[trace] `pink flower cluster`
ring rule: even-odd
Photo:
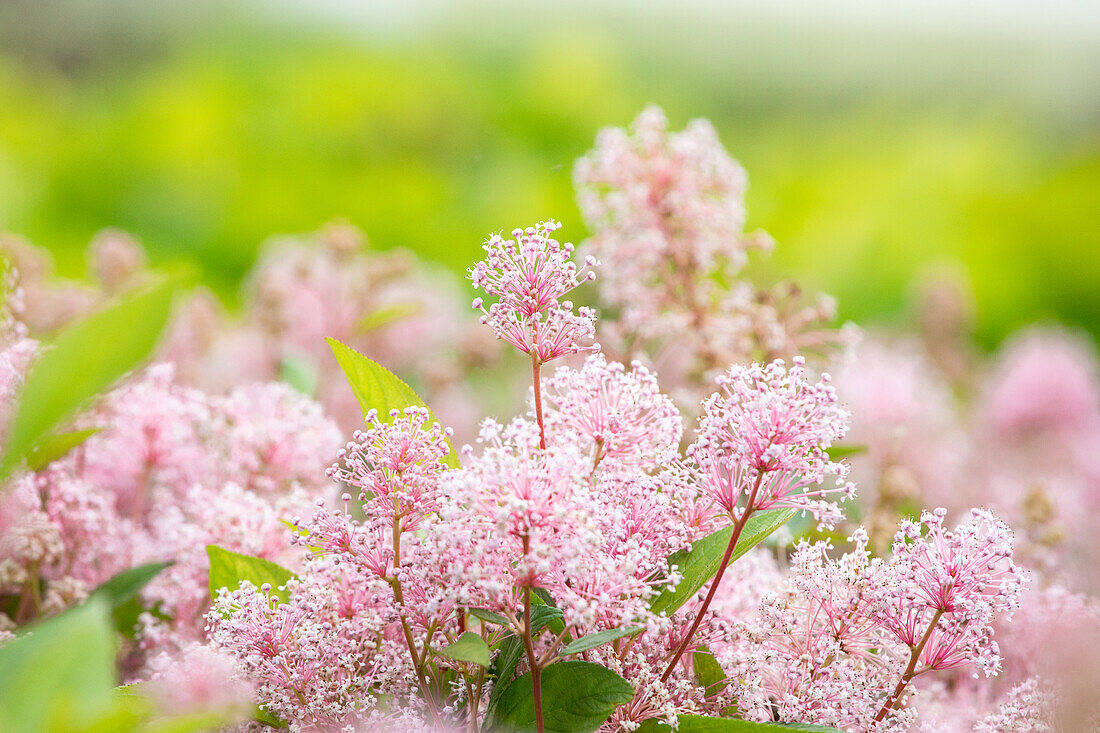
[[[489,326],[495,335],[541,363],[591,348],[582,343],[594,337],[595,312],[590,308],[582,306],[574,314],[572,301],[561,299],[584,281],[596,278],[592,268],[598,264],[594,257],[586,257],[584,268],[578,269],[572,258],[574,247],[569,243],[562,244],[551,236],[561,226],[559,222],[549,220],[535,226],[512,231],[513,239],[505,239],[498,234],[490,237],[483,246],[487,257],[470,268],[469,275],[474,286],[499,300],[486,308],[482,298],[473,300],[473,308],[482,312],[481,322]]]
[[[824,725],[861,733],[1014,733],[1095,728],[1094,649],[1100,641],[1100,605],[1085,592],[1096,587],[1089,522],[1100,498],[1100,392],[1093,350],[1062,335],[1030,334],[1007,346],[990,367],[942,348],[870,341],[841,364],[836,384],[797,352],[845,339],[822,328],[830,309],[802,305],[793,289],[759,289],[741,277],[749,251],[768,242],[743,234],[745,176],[704,121],[672,134],[659,110],[649,109],[627,131],[607,130],[577,169],[581,205],[594,231],[583,266],[553,220],[488,239],[469,279],[495,303],[474,300],[485,333],[466,335],[446,293],[429,289],[399,256],[365,254],[354,230],[330,227],[312,243],[284,242],[269,246],[246,288],[244,317],[231,322],[200,295],[175,322],[160,363],[130,375],[69,427],[96,430],[82,444],[36,471],[20,470],[0,487],[0,644],[20,625],[70,608],[118,571],[161,560],[174,562],[139,593],[143,612],[119,659],[126,679],[143,679],[166,712],[217,709],[248,716],[254,702],[295,731],[472,731],[501,728],[499,700],[524,685],[540,717],[543,673],[562,660],[598,665],[630,687],[599,729],[611,733],[690,715]],[[361,415],[320,335],[337,336],[414,378],[442,414],[463,415],[461,378],[498,338],[531,356],[528,411],[508,420],[482,419],[476,442],[452,454],[453,433],[423,407],[389,404]],[[144,276],[144,255],[134,241],[112,232],[93,246],[97,288],[52,285],[33,249],[7,242],[27,271],[4,282],[10,292],[0,316],[0,433],[39,347],[28,335],[42,324],[58,325]],[[293,573],[283,587],[246,579],[209,597],[207,544],[281,563]],[[566,299],[593,276],[599,255],[608,353],[595,340],[595,311]],[[316,376],[318,403],[272,378],[289,369]],[[798,517],[757,548],[759,524],[786,512]],[[857,504],[845,454],[869,489]],[[350,424],[358,426],[344,446],[331,416]],[[950,528],[947,516],[969,508],[969,519]]]
[[[13,599],[14,616],[0,614],[0,625],[19,624],[61,611],[122,570],[151,562],[173,562],[141,591],[142,606],[153,611],[142,616],[136,631],[138,645],[127,661],[127,673],[139,674],[146,653],[164,653],[203,639],[203,619],[208,605],[206,544],[216,544],[242,553],[287,560],[284,519],[308,504],[309,497],[323,488],[324,456],[339,444],[339,433],[317,404],[279,383],[246,385],[225,396],[211,396],[175,383],[170,365],[153,366],[107,395],[73,426],[97,431],[82,444],[36,473],[17,473],[0,499],[0,596]]]
[[[1091,590],[1100,587],[1090,518],[1100,507],[1100,369],[1092,346],[1077,336],[1050,329],[1030,329],[1009,340],[988,364],[975,363],[967,380],[956,385],[915,342],[870,340],[860,346],[837,373],[837,392],[851,407],[855,418],[849,442],[867,449],[851,458],[853,476],[862,488],[865,522],[879,546],[885,546],[899,508],[939,503],[956,512],[976,503],[989,506],[1018,530],[1018,554],[1048,581]]]
[[[857,731],[908,730],[918,721],[919,705],[911,702],[917,679],[931,672],[970,667],[995,676],[1001,664],[993,624],[1008,619],[1017,605],[1025,574],[1012,563],[1011,531],[987,511],[975,509],[970,522],[949,530],[943,527],[945,511],[925,512],[920,523],[903,520],[890,559],[873,558],[867,548],[868,536],[861,528],[850,539],[854,549],[833,560],[828,543],[801,543],[791,560],[791,574],[781,592],[766,599],[755,619],[744,624],[722,656],[723,661],[759,685],[745,685],[737,701],[741,710],[759,719],[817,723]]]
[[[201,288],[178,311],[158,360],[175,364],[179,382],[213,394],[225,394],[239,385],[281,379],[291,369],[303,375],[326,412],[348,433],[357,428],[363,415],[324,339],[335,338],[406,376],[432,404],[435,410],[472,437],[480,410],[463,381],[470,368],[493,362],[497,351],[492,340],[459,307],[462,297],[455,281],[403,252],[372,250],[361,231],[338,221],[313,234],[278,237],[265,244],[241,291],[241,315],[229,315],[213,294]],[[114,295],[149,278],[145,253],[137,241],[116,229],[98,233],[89,246],[89,268],[95,283],[90,285],[50,277],[53,265],[50,253],[14,237],[0,237],[0,255],[10,259],[17,274],[24,306],[19,316],[33,335],[50,332],[84,315]]]
[[[823,527],[832,528],[843,515],[831,496],[838,495],[841,501],[854,497],[855,485],[845,481],[847,466],[829,460],[827,449],[847,431],[847,413],[839,405],[826,373],[814,384],[805,377],[804,359],[796,357],[789,371],[780,359],[767,365],[735,366],[716,380],[720,390],[705,401],[696,439],[688,449],[686,468],[715,504],[735,523],[748,512],[782,507],[804,509],[814,514]],[[828,475],[835,476],[835,487],[824,486]]]
[[[600,132],[593,150],[577,162],[574,173],[579,206],[593,235],[583,246],[604,263],[599,294],[614,316],[604,322],[601,338],[609,352],[631,358],[645,357],[659,368],[683,408],[690,409],[705,395],[712,378],[733,363],[788,357],[848,338],[823,327],[836,316],[833,301],[821,295],[815,303],[806,303],[795,286],[781,284],[773,288],[759,288],[741,275],[752,250],[770,250],[774,242],[762,233],[744,234],[746,173],[726,152],[710,122],[694,119],[682,132],[670,132],[665,114],[654,106],[643,111],[628,130],[610,127]]]
[[[596,353],[578,368],[563,367],[543,381],[536,370],[531,415],[503,423],[484,421],[477,450],[467,447],[459,469],[444,468],[447,434],[420,408],[392,412],[388,423],[373,414],[328,473],[351,490],[339,511],[319,510],[295,539],[312,553],[284,603],[265,590],[245,587],[223,597],[208,618],[216,643],[237,655],[258,681],[263,705],[303,728],[379,722],[376,694],[404,702],[384,714],[412,715],[425,724],[455,725],[484,707],[493,687],[479,675],[448,691],[441,682],[455,667],[446,661],[446,646],[472,627],[489,644],[511,633],[526,644],[519,668],[536,675],[561,655],[566,639],[624,629],[622,642],[584,653],[623,675],[637,690],[636,699],[608,724],[632,726],[652,716],[671,720],[679,712],[717,712],[733,698],[695,687],[690,666],[676,664],[686,644],[722,636],[724,624],[703,606],[683,619],[653,612],[649,602],[680,579],[668,558],[711,529],[718,513],[737,521],[751,512],[779,506],[813,510],[826,522],[837,514],[828,496],[852,491],[841,479],[837,489],[817,489],[828,473],[843,475],[843,466],[828,461],[827,449],[844,431],[846,419],[826,378],[811,383],[800,358],[790,370],[781,362],[730,371],[704,406],[706,417],[686,464],[681,453],[682,419],[649,370],[637,363],[629,369]],[[526,322],[582,281],[567,258],[571,250],[547,238],[554,227],[541,226],[516,233],[517,241],[490,239],[487,259],[470,270],[475,283],[501,299],[483,319],[492,328]],[[553,604],[559,629],[532,630],[532,604]],[[715,476],[751,498],[741,510],[725,504]]]

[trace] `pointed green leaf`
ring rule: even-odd
[[[257,706],[254,710],[252,716],[253,720],[264,724],[270,727],[280,729],[285,729],[289,727],[288,723],[279,718],[263,708],[262,706]]]
[[[499,643],[499,650],[489,669],[489,673],[495,682],[486,710],[486,721],[492,719],[496,705],[502,695],[512,683],[512,676],[525,651],[521,640],[516,635],[509,635]]]
[[[32,627],[19,637],[0,646],[0,730],[25,732],[79,730],[85,721],[108,713],[112,705],[115,680],[115,634],[108,621],[107,606],[102,600],[94,599],[88,602]]]
[[[51,345],[44,349],[27,376],[8,433],[7,445],[0,463],[0,480],[12,472],[29,454],[36,443],[71,417],[92,398],[105,390],[149,356],[166,324],[170,313],[173,291],[171,282],[163,281],[115,303],[64,330]]]
[[[678,552],[669,557],[669,564],[677,566],[683,577],[680,583],[672,590],[663,591],[651,601],[650,607],[654,612],[670,615],[696,594],[703,585],[715,575],[732,535],[732,527],[725,527],[695,542],[690,550]],[[732,555],[731,562],[739,558],[787,522],[796,512],[790,509],[774,509],[754,513],[748,518]]]
[[[560,634],[565,630],[561,611],[557,608],[552,596],[546,589],[536,587],[531,589],[532,619],[532,626],[540,629],[545,626],[549,627],[550,631],[556,635]]]
[[[642,627],[628,626],[615,628],[593,633],[579,638],[566,645],[559,654],[564,657],[593,649],[602,645],[643,630]]]
[[[867,446],[863,445],[834,445],[829,448],[827,452],[830,460],[834,461],[838,461],[851,456],[861,454],[867,452]]]
[[[481,636],[475,633],[467,631],[462,634],[455,642],[440,650],[440,654],[458,661],[474,663],[484,667],[488,668],[490,663],[489,647]]]
[[[109,608],[117,608],[127,601],[137,596],[140,590],[162,571],[174,563],[170,561],[150,563],[127,569],[116,574],[99,586],[92,592],[91,597],[103,598]]]
[[[267,583],[271,585],[271,593],[285,603],[289,594],[285,589],[281,589],[294,575],[288,570],[268,560],[230,551],[210,544],[207,548],[210,563],[209,584],[212,599],[217,597],[220,588],[225,587],[232,591],[239,588],[241,581],[247,580],[257,587]]]
[[[721,691],[727,686],[728,680],[725,672],[712,653],[708,651],[695,651],[692,656],[693,670],[697,682],[706,692],[708,696]]]
[[[392,409],[404,410],[408,406],[427,407],[421,398],[405,382],[381,365],[335,339],[327,338],[333,354],[344,373],[364,415],[371,409],[377,410],[379,421],[386,422],[391,420],[389,413]],[[459,465],[457,455],[448,440],[450,450],[443,460],[449,466],[456,469]],[[431,420],[439,421],[428,408]]]
[[[102,598],[111,610],[115,628],[126,637],[133,638],[140,614],[151,609],[144,608],[138,596],[139,591],[157,575],[172,564],[172,562],[157,562],[135,567],[122,571],[103,583],[92,592],[90,598]],[[153,609],[154,615],[161,615],[157,610]]]
[[[27,468],[32,471],[39,471],[54,461],[62,457],[75,447],[79,445],[101,430],[97,428],[90,428],[45,436],[37,441],[27,458]]]
[[[630,701],[634,693],[632,686],[615,672],[599,665],[582,661],[563,661],[548,666],[542,673],[541,686],[544,729],[547,733],[591,733],[604,723],[617,707]],[[527,673],[518,679],[506,689],[496,707],[496,714],[500,724],[494,729],[521,732],[536,730],[531,675]]]

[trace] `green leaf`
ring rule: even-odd
[[[556,633],[560,633],[564,626],[560,623],[555,624],[554,621],[559,621],[564,617],[561,609],[554,606],[532,604],[531,609],[531,619],[532,631],[542,628],[549,625]]]
[[[557,606],[551,594],[547,589],[539,587],[531,587],[531,593],[532,603],[550,606]]]
[[[440,650],[440,654],[458,661],[473,663],[488,668],[490,664],[490,649],[482,637],[475,633],[467,631],[462,634],[455,642]]]
[[[497,680],[486,709],[488,714],[492,713],[504,692],[512,684],[511,679],[519,660],[524,653],[524,648],[520,639],[513,634],[500,641],[500,650],[490,669],[490,674]],[[561,628],[554,633],[560,633],[564,627],[561,622],[562,614],[561,610],[555,606],[539,605],[532,605],[531,614],[531,623],[532,635],[536,636],[549,624],[552,630],[555,624]],[[506,626],[509,622],[504,617],[500,617]]]
[[[589,634],[573,641],[565,646],[560,653],[562,657],[583,652],[643,630],[642,627],[631,626],[629,627],[619,627]]]
[[[486,721],[490,720],[497,704],[502,695],[512,683],[512,676],[518,663],[525,651],[521,640],[516,635],[511,635],[499,642],[499,651],[488,671],[492,677],[496,681],[486,708]]]
[[[0,730],[27,733],[51,731],[80,730],[85,722],[106,714],[111,709],[115,682],[115,634],[108,621],[107,606],[102,600],[95,599],[30,628],[25,634],[0,646]]]
[[[421,304],[414,302],[406,302],[404,303],[397,303],[374,310],[363,317],[357,324],[358,332],[363,333],[389,325],[397,321],[420,313],[423,309]]]
[[[861,454],[867,452],[867,446],[863,445],[834,445],[829,448],[827,452],[830,460],[834,461],[838,461],[851,456]]]
[[[140,614],[150,609],[144,608],[138,596],[139,591],[158,574],[174,563],[170,562],[156,562],[128,569],[117,574],[102,584],[93,591],[89,598],[101,598],[111,611],[115,627],[123,635],[132,639]]]
[[[712,653],[708,651],[694,651],[692,658],[693,670],[697,681],[704,689],[708,696],[721,691],[728,685],[728,679],[725,672]]]
[[[0,480],[10,474],[29,454],[36,443],[72,416],[93,397],[101,393],[151,354],[169,317],[174,286],[166,280],[122,300],[65,329],[49,348],[44,349],[28,374],[8,432],[8,438],[3,457],[0,461]]]
[[[274,715],[259,705],[254,710],[252,716],[253,720],[274,728],[284,729],[289,727],[288,723]]]
[[[634,693],[632,686],[615,672],[596,664],[582,661],[563,661],[548,666],[542,673],[541,684],[544,730],[548,733],[591,733],[607,720],[615,708],[630,701]],[[502,695],[496,707],[497,719],[505,725],[497,728],[509,731],[536,731],[531,675],[527,673],[515,681]]]
[[[783,731],[802,731],[822,733],[844,733],[835,728],[803,723],[761,723],[729,718],[716,718],[693,715],[678,715],[678,733],[783,733]],[[643,722],[637,733],[668,733],[672,727],[653,719]]]
[[[560,634],[565,630],[561,610],[557,608],[549,591],[542,588],[532,588],[530,597],[532,606],[532,627],[540,629],[547,625],[555,635]]]
[[[663,591],[650,602],[650,609],[669,616],[695,595],[704,584],[715,575],[730,540],[734,528],[726,527],[695,542],[690,550],[678,552],[669,557],[669,564],[677,566],[683,577],[681,581],[674,589]],[[732,555],[731,562],[739,558],[787,522],[796,512],[791,509],[775,509],[753,513],[748,519]]]
[[[294,575],[288,570],[271,561],[226,550],[215,545],[207,545],[207,551],[210,563],[209,584],[212,599],[217,597],[219,589],[223,587],[233,590],[239,588],[241,581],[247,580],[258,587],[266,583],[271,584],[271,593],[284,602],[288,599],[288,592],[280,587],[285,585]]]
[[[38,440],[27,457],[27,467],[32,471],[40,471],[52,462],[62,457],[75,447],[79,445],[93,435],[100,431],[99,427],[48,435]]]
[[[150,563],[128,569],[116,574],[95,589],[89,597],[94,598],[102,598],[107,604],[109,608],[117,608],[127,601],[137,596],[141,589],[166,568],[174,564],[172,561]]]
[[[500,614],[486,609],[472,608],[467,612],[473,616],[484,621],[507,627],[510,623],[507,618]]]
[[[313,396],[316,392],[318,381],[318,374],[316,366],[309,359],[293,356],[286,356],[279,363],[279,379],[289,385],[298,392],[307,396]]]
[[[402,410],[410,406],[427,407],[421,398],[405,382],[381,365],[335,339],[327,338],[333,354],[344,373],[364,415],[371,409],[377,410],[379,421],[386,422],[391,420],[389,413],[392,409]],[[456,452],[448,441],[450,450],[443,460],[449,467],[458,468],[459,464]],[[431,421],[439,421],[428,408]]]

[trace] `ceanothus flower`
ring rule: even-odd
[[[593,269],[598,263],[593,256],[586,258],[584,267],[578,269],[572,258],[574,247],[571,243],[561,243],[550,236],[561,227],[559,222],[549,220],[535,226],[512,231],[513,239],[506,239],[498,234],[491,236],[483,246],[487,256],[469,269],[469,276],[475,287],[499,299],[486,309],[482,297],[473,300],[473,308],[482,311],[481,322],[489,326],[498,337],[543,363],[565,355],[599,347],[581,345],[594,337],[595,312],[581,305],[574,314],[572,302],[562,298],[585,281],[596,278]]]

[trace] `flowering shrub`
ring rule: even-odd
[[[12,280],[3,320],[0,391],[6,446],[0,509],[0,660],[13,666],[60,634],[112,621],[127,641],[105,648],[147,709],[100,701],[88,718],[127,715],[134,728],[200,714],[203,725],[288,726],[295,731],[777,731],[785,729],[870,732],[1087,730],[1096,723],[1096,698],[1065,671],[1097,668],[1081,650],[1100,637],[1100,610],[1070,549],[1089,542],[1077,515],[1097,500],[1095,451],[1100,403],[1091,351],[1047,335],[1013,345],[978,387],[935,365],[940,355],[872,341],[841,357],[836,383],[824,368],[837,352],[797,353],[850,339],[826,328],[829,309],[801,306],[738,278],[749,254],[766,240],[742,235],[744,175],[703,121],[671,134],[661,114],[651,108],[627,131],[609,130],[577,168],[582,207],[594,230],[582,259],[552,220],[486,239],[485,257],[468,271],[484,331],[524,354],[531,367],[527,410],[507,420],[483,419],[473,444],[454,449],[454,433],[394,373],[337,339],[357,341],[365,309],[378,320],[377,292],[363,284],[382,260],[360,256],[348,230],[329,230],[324,248],[276,247],[254,276],[244,321],[203,331],[193,299],[157,353],[168,362],[134,370],[169,321],[168,302],[125,239],[98,242],[102,291],[137,277],[146,289],[69,328],[48,347],[31,340],[22,319],[28,293]],[[279,374],[303,387],[295,360],[347,378],[342,394],[320,388],[317,401],[271,378]],[[429,363],[442,352],[436,340],[371,342],[398,364]],[[226,353],[252,342],[263,348],[260,368],[244,359],[201,388]],[[34,730],[39,713],[0,694],[2,724]],[[118,340],[127,356],[87,347],[119,320],[136,326]],[[606,326],[579,300],[592,280],[614,317]],[[346,422],[348,404],[364,416],[343,447],[334,417]],[[955,392],[973,391],[973,425],[962,419]],[[50,375],[82,365],[71,395]],[[1031,477],[1044,481],[1033,493],[1000,489]],[[1042,379],[1048,353],[1061,378],[1054,388]],[[1074,633],[1072,645],[1051,630],[1060,624]],[[857,499],[856,479],[871,489]]]

